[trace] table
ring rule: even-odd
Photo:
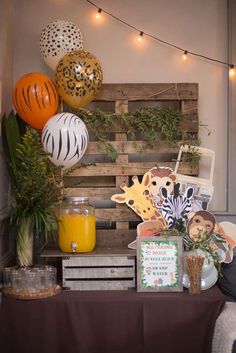
[[[186,289],[183,293],[138,293],[134,290],[122,291],[64,291],[57,296],[45,299],[28,301],[18,300],[3,297],[0,310],[0,353],[137,353],[210,353],[214,324],[224,305],[225,299],[218,287],[214,287],[197,295],[189,295]]]

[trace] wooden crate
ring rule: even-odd
[[[129,141],[126,131],[119,129],[113,132],[113,138],[109,142],[117,149],[118,155],[115,161],[109,160],[103,148],[97,141],[90,140],[85,156],[82,161],[94,163],[92,165],[83,167],[76,170],[66,180],[66,195],[87,196],[96,207],[96,216],[98,228],[97,237],[98,244],[114,246],[126,246],[137,235],[129,228],[141,220],[127,205],[116,204],[110,201],[111,196],[116,193],[123,193],[119,187],[122,182],[129,184],[132,175],[142,175],[154,166],[166,166],[174,168],[179,146],[172,147],[162,140],[158,145],[140,154],[140,148],[145,145],[145,141]],[[166,84],[104,84],[102,88],[88,108],[93,109],[97,107],[102,110],[113,111],[120,113],[135,110],[139,107],[146,107],[150,106],[167,107],[181,111],[184,116],[182,124],[186,132],[192,137],[197,138],[198,134],[198,83],[188,83]],[[188,163],[181,163],[179,172],[183,174],[196,175],[196,170]],[[183,141],[179,141],[180,146]]]
[[[45,250],[43,256],[47,258],[61,258],[62,268],[62,285],[64,289],[71,290],[125,290],[135,288],[135,283],[136,271],[135,269],[136,255],[135,251],[125,248],[119,248],[97,247],[93,252],[81,254],[65,254],[56,249],[52,250]]]

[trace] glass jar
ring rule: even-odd
[[[59,215],[59,246],[61,251],[71,253],[78,253],[89,252],[93,250],[95,246],[96,242],[96,231],[95,210],[93,206],[89,204],[89,200],[88,197],[74,197],[70,196],[66,197],[60,208]]]

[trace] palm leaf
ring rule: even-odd
[[[8,116],[4,115],[2,121],[2,135],[3,145],[4,151],[8,160],[12,163],[16,163],[17,156],[16,155],[16,150],[19,143],[21,143],[21,140],[19,128],[16,117],[13,111],[11,111]]]
[[[17,163],[17,147],[20,142],[21,144],[21,140],[19,128],[16,117],[13,111],[11,111],[7,117],[5,113],[3,117],[1,128],[3,148],[5,155],[8,167],[8,170],[10,178],[13,184],[16,185],[17,181],[17,179],[10,165],[16,165]]]

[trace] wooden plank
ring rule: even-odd
[[[105,279],[112,278],[134,278],[135,276],[135,271],[134,262],[132,267],[97,267],[89,268],[91,267],[83,268],[64,268],[63,271],[63,279],[96,279],[101,278]]]
[[[180,145],[187,144],[193,145],[197,142],[193,140],[182,140],[177,142],[176,145],[168,145],[168,142],[161,141],[156,145],[150,148],[146,148],[146,142],[142,141],[127,141],[127,139],[122,141],[108,141],[116,150],[118,154],[127,154],[136,153],[141,151],[143,155],[147,153],[178,153]],[[93,154],[93,155],[102,154],[106,154],[104,146],[99,143],[94,141],[89,143],[86,151],[86,155]],[[187,126],[186,128],[188,131],[193,130]],[[198,122],[197,127],[198,129]]]
[[[123,249],[129,250],[127,247],[129,243],[130,243],[134,240],[135,240],[137,233],[136,229],[122,230],[124,229],[107,229],[105,230],[97,230],[96,235],[97,240],[96,241],[96,246],[101,248],[105,248],[110,247],[112,252],[113,250],[111,249],[119,248],[123,247]],[[141,218],[140,221],[141,223]]]
[[[89,267],[94,266],[98,267],[111,266],[134,266],[135,261],[134,258],[135,257],[119,256],[80,256],[80,254],[76,254],[78,255],[73,255],[71,256],[67,259],[63,259],[62,262],[63,269],[67,267]]]
[[[87,253],[73,254],[69,253],[65,253],[61,251],[57,248],[50,249],[46,249],[42,252],[41,256],[43,257],[54,258],[63,258],[78,257],[82,258],[83,257],[92,257],[97,256],[104,257],[112,257],[110,256],[119,257],[133,257],[136,255],[136,251],[127,248],[122,246],[120,247],[116,247],[113,246],[109,247],[96,247],[94,251]],[[111,230],[107,230],[108,234]],[[102,231],[106,232],[106,229]],[[130,233],[130,230],[126,231]]]
[[[129,112],[128,111],[128,100],[127,100],[123,98],[120,100],[116,100],[115,103],[115,113],[120,114]]]
[[[127,290],[135,287],[135,280],[126,279],[123,280],[89,280],[73,281],[65,280],[63,284],[63,287],[68,288],[71,290]]]
[[[79,187],[88,187],[92,188],[101,187],[115,187],[115,176],[107,176],[103,175],[99,176],[91,176],[87,177],[81,176],[69,176],[69,175],[64,178],[64,183],[65,187],[70,187],[74,188]]]
[[[128,102],[127,100],[123,101],[120,100],[115,102],[115,113],[120,114],[129,112],[128,111]],[[129,160],[128,154],[118,154],[116,158],[116,164],[128,164]],[[119,187],[124,181],[124,183],[128,184],[128,177],[121,176],[117,175],[115,179],[116,179],[116,187]],[[125,133],[116,133],[115,136],[115,140],[118,141],[127,141],[127,134]],[[116,222],[116,228],[119,229],[128,229],[129,227],[129,222]],[[121,208],[122,205],[118,204],[115,205],[117,209]]]
[[[193,116],[196,118],[198,118],[198,101],[190,99],[191,100],[182,100],[181,103],[181,111],[185,117],[186,119]]]
[[[184,118],[180,125],[182,129],[183,129],[188,132],[198,132],[199,128],[198,111],[198,102],[195,100],[182,100],[181,103],[181,112],[183,113],[184,117]]]
[[[95,214],[97,222],[98,221],[118,221],[123,222],[136,221],[140,221],[140,217],[137,214],[124,204],[123,205],[122,203],[121,208],[103,208],[95,209]]]
[[[148,162],[143,162],[139,163],[118,164],[112,163],[96,163],[96,165],[85,166],[74,171],[69,175],[74,176],[100,176],[104,175],[109,176],[125,176],[129,175],[131,176],[138,175],[142,175],[150,169],[156,166],[168,167],[174,169],[175,165],[175,162],[162,162],[158,163]],[[182,162],[184,163],[180,163],[179,174],[197,175],[197,171],[188,164],[190,163],[186,163]]]
[[[97,94],[94,99],[96,101],[108,101],[127,100],[131,101],[138,100],[150,101],[155,100],[178,100],[187,99],[198,100],[198,83],[156,83],[142,84],[144,83],[137,84],[127,83],[125,84],[103,84],[101,90]]]
[[[81,195],[89,197],[90,201],[97,200],[110,200],[112,195],[117,193],[121,193],[123,191],[119,188],[109,187],[107,188],[101,187],[96,187],[92,188],[88,187],[88,188],[79,187],[77,188],[66,188],[65,191],[66,195],[69,196],[81,196]]]

